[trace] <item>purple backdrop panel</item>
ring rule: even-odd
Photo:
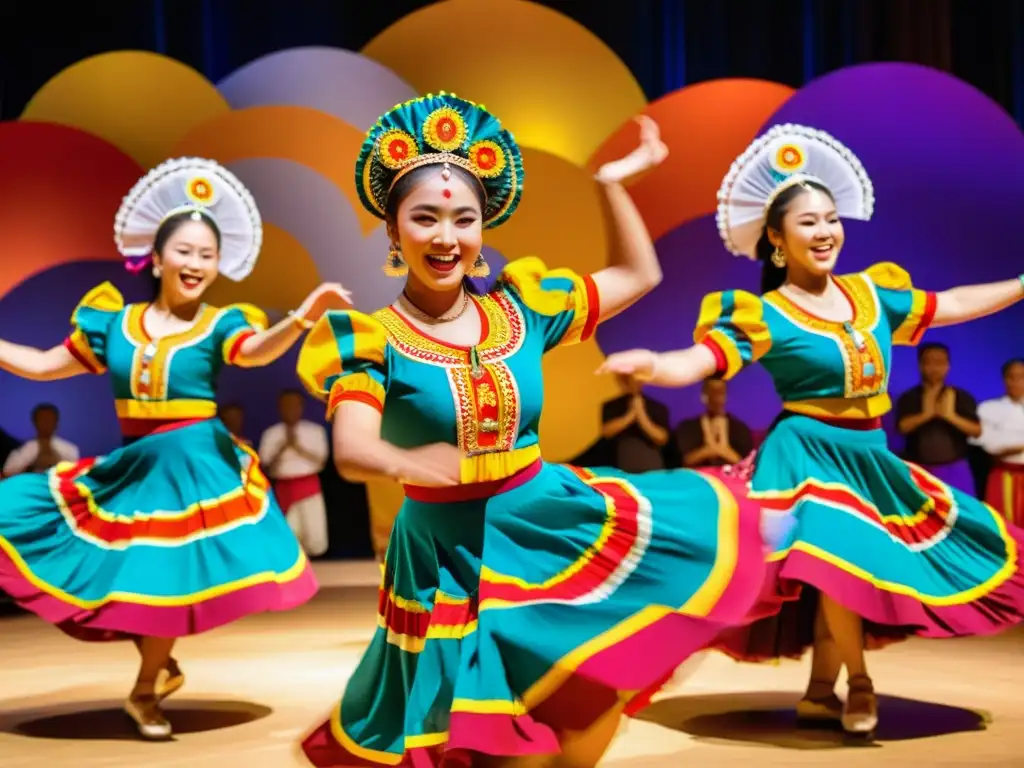
[[[660,239],[656,245],[664,276],[662,284],[640,302],[622,314],[599,326],[597,333],[598,344],[606,354],[644,345],[660,352],[690,346],[702,296],[711,292],[733,288],[757,292],[759,284],[759,266],[748,260],[730,257],[723,249],[713,216],[709,215],[688,223]],[[765,371],[755,365],[730,382],[728,406],[731,412],[753,426],[766,426],[779,411],[780,402]],[[684,389],[648,388],[649,395],[669,405],[673,420],[678,421],[701,411],[699,386]]]
[[[849,146],[862,161],[876,188],[875,218],[865,226],[850,227],[840,266],[845,271],[857,270],[879,261],[894,261],[909,271],[916,285],[932,290],[1011,278],[1024,271],[1019,233],[1014,226],[1024,211],[1024,135],[1010,116],[996,103],[970,85],[937,70],[910,64],[869,64],[836,71],[801,88],[764,127],[793,121],[825,130]],[[998,368],[1009,357],[1024,354],[1019,331],[1024,324],[1024,303],[1005,312],[961,326],[939,329],[926,334],[925,341],[940,341],[952,348],[951,380],[981,399],[1003,394]],[[890,388],[894,397],[917,382],[915,350],[897,348]]]
[[[909,271],[918,286],[934,290],[1013,277],[1022,271],[1018,239],[1011,227],[1024,209],[1024,139],[1019,128],[999,106],[972,87],[943,73],[916,65],[878,64],[844,69],[818,79],[796,93],[763,128],[791,121],[830,132],[856,152],[875,183],[876,213],[871,223],[846,222],[847,240],[839,266],[841,272],[854,272],[880,261],[895,261]],[[757,291],[760,265],[726,254],[710,217],[686,224],[656,243],[665,274],[665,283],[636,306],[598,329],[598,340],[606,353],[642,345],[661,350],[687,346],[702,296],[709,291],[736,288]],[[953,358],[952,381],[982,399],[1002,393],[998,367],[1010,356],[1024,354],[1017,329],[1024,325],[1024,304],[1004,313],[965,325],[931,331],[925,338],[950,345]],[[761,370],[743,372],[731,387],[729,409],[756,426],[768,425],[780,406]],[[895,352],[891,388],[894,397],[917,382],[915,350],[900,348]],[[678,420],[699,410],[698,392],[658,392]]]
[[[265,105],[289,105],[313,108],[334,116],[361,130],[367,129],[388,109],[417,95],[413,88],[385,66],[356,52],[330,47],[298,47],[269,54],[243,66],[218,83],[217,87],[234,109]]]

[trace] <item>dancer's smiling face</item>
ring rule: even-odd
[[[393,246],[397,245],[408,267],[410,276],[427,289],[444,292],[458,286],[481,252],[482,242],[484,194],[479,181],[457,165],[449,167],[450,174],[443,173],[442,165],[434,164],[415,169],[399,180],[389,197],[387,221],[388,232]]]
[[[832,273],[845,239],[844,229],[837,212],[835,202],[827,189],[812,182],[804,182],[784,190],[769,209],[768,222],[768,236],[772,245],[782,250],[786,257],[787,269],[803,272],[815,276]]]
[[[202,214],[187,212],[171,217],[161,225],[154,244],[153,263],[161,271],[161,292],[164,299],[172,306],[199,300],[217,277],[220,259],[220,233],[214,222]]]

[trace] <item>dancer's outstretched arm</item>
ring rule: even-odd
[[[351,306],[351,294],[338,283],[327,283],[318,287],[306,298],[299,309],[273,326],[249,337],[241,345],[232,363],[242,367],[260,367],[270,364],[287,352],[326,310],[347,308]]]
[[[0,368],[22,378],[37,381],[50,381],[64,379],[91,372],[63,344],[45,350],[0,340]]]
[[[1024,298],[1024,274],[1019,278],[992,283],[957,287],[935,294],[935,313],[930,327],[951,326],[990,315],[1009,307]]]
[[[401,449],[381,438],[382,414],[373,406],[361,401],[344,401],[338,405],[334,415],[332,432],[336,467],[343,478],[351,482],[363,482],[384,479],[410,484],[430,486],[451,486],[459,483],[462,454],[456,446],[447,444],[433,444],[411,449]]]
[[[680,388],[702,381],[715,373],[717,369],[717,362],[713,351],[706,344],[697,344],[685,349],[659,353],[643,349],[631,350],[610,355],[597,370],[598,374],[613,374],[632,375],[651,385]]]
[[[624,186],[638,178],[663,161],[669,152],[661,140],[657,124],[647,116],[639,116],[641,145],[624,158],[607,163],[598,170],[596,177],[604,192],[607,218],[610,224],[610,265],[591,274],[598,295],[599,307],[598,322],[604,321],[627,308],[652,290],[661,282],[662,273],[651,238],[640,214]]]

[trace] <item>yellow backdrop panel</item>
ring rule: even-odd
[[[404,497],[401,484],[388,481],[370,481],[366,486],[370,518],[371,540],[374,551],[378,556],[383,556],[386,551],[393,524]]]
[[[63,70],[36,92],[21,116],[22,120],[51,122],[79,128],[106,140],[133,158],[145,168],[152,167],[171,156],[173,145],[194,127],[230,110],[229,106],[216,88],[199,73],[178,61],[158,54],[139,51],[117,51],[84,59]]]
[[[581,274],[589,274],[607,265],[608,249],[600,193],[589,172],[555,155],[535,149],[523,148],[526,177],[522,202],[518,210],[507,223],[486,234],[487,243],[501,252],[508,260],[533,255],[542,259],[549,268],[568,267]],[[595,377],[593,372],[604,358],[595,339],[580,345],[556,350],[545,356],[545,402],[541,426],[541,446],[546,459],[559,462],[574,457],[598,438],[600,430],[600,406],[603,401],[619,393],[611,377]]]
[[[367,44],[362,53],[387,66],[421,93],[447,91],[485,105],[500,119],[522,145],[543,149],[582,166],[596,148],[627,118],[641,111],[646,103],[643,91],[625,64],[593,33],[569,18],[553,10],[524,0],[445,0],[405,16]]]

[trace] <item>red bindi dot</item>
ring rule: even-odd
[[[445,198],[450,198],[451,196],[451,191],[448,189],[443,189],[442,193]]]

